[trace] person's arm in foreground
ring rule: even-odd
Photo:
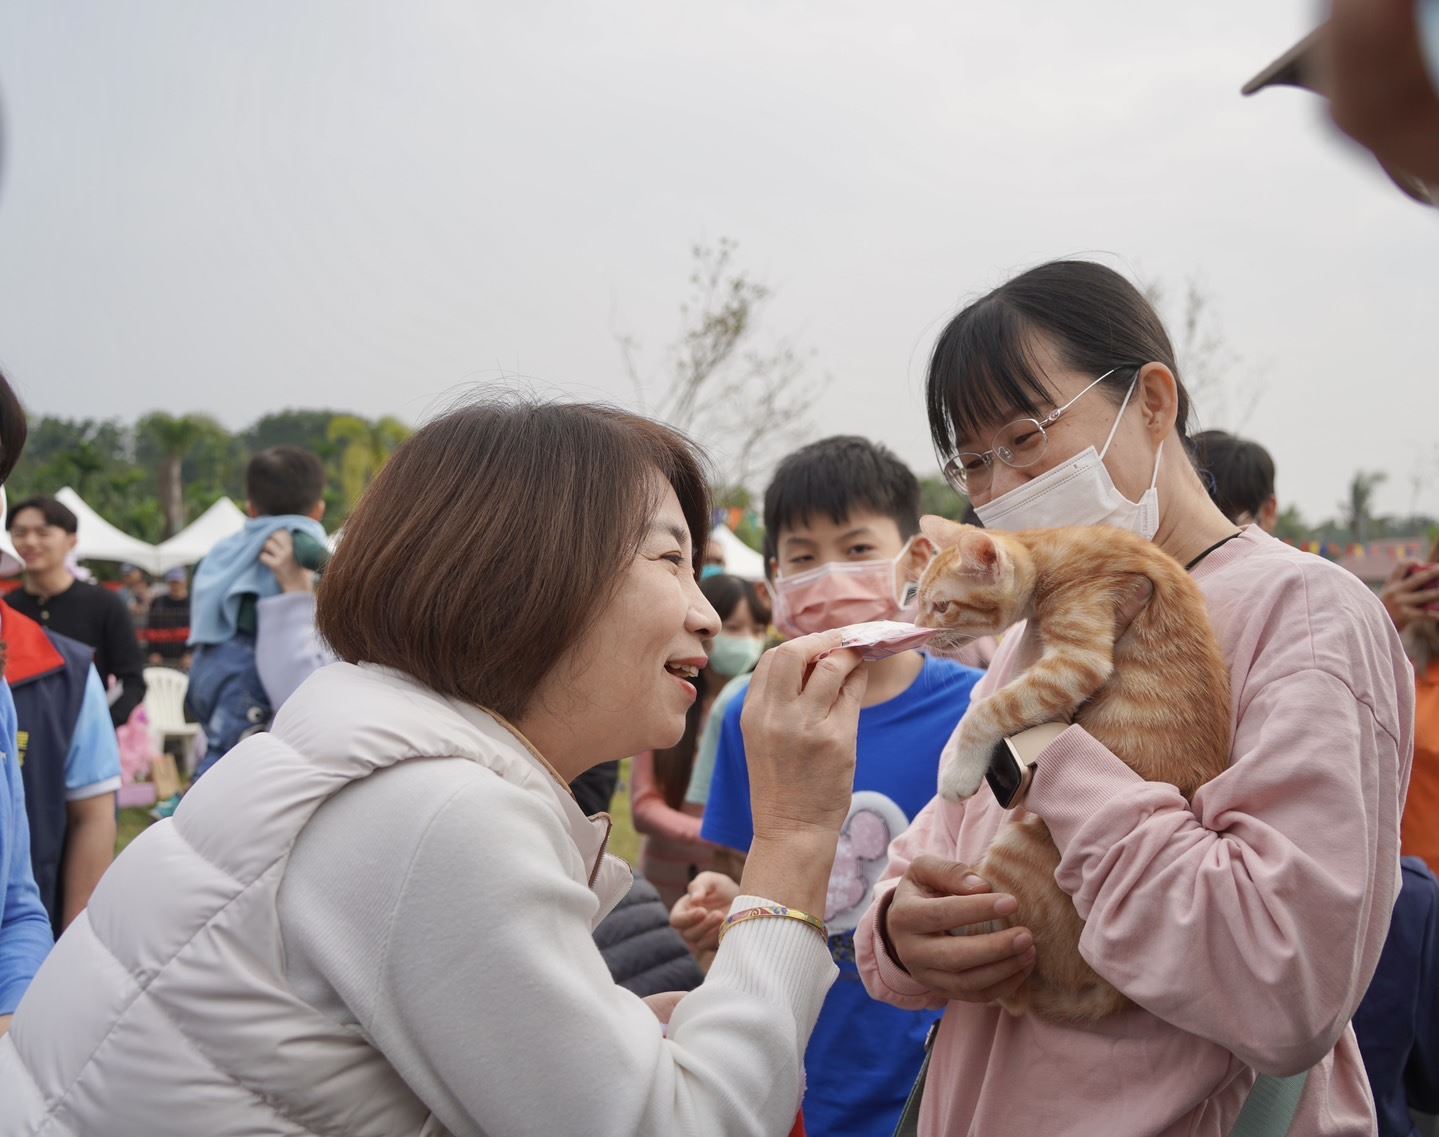
[[[67,828],[64,857],[64,898],[61,929],[68,927],[84,908],[99,881],[114,859],[117,831],[115,810],[116,794],[111,791],[93,797],[67,802]]]
[[[17,754],[14,707],[9,685],[0,679],[0,811],[0,850],[7,852],[9,864],[0,864],[0,871],[4,871],[4,891],[0,898],[0,1036],[8,1030],[11,1017],[53,943],[50,924],[30,868],[30,840]]]
[[[726,935],[705,984],[679,1001],[664,1033],[648,1005],[613,982],[588,932],[597,906],[567,831],[543,799],[507,782],[468,782],[430,822],[408,869],[400,902],[390,917],[373,987],[319,947],[306,946],[371,1038],[456,1137],[497,1133],[765,1137],[789,1132],[802,1096],[802,1053],[836,968],[818,931],[790,918],[752,919]],[[838,833],[847,809],[863,676],[850,652],[823,659],[802,687],[806,659],[838,643],[837,636],[794,641],[756,681],[746,722],[755,790],[756,839],[737,909],[770,902],[821,913]],[[315,913],[299,931],[337,944],[376,939],[373,911],[344,901],[356,884],[352,867],[335,864],[333,880],[311,882],[315,894],[293,900]]]
[[[260,562],[273,571],[282,589],[280,594],[259,599],[257,606],[256,668],[272,706],[278,709],[310,674],[336,660],[316,632],[314,574],[299,564],[294,555],[293,537],[288,530],[280,529],[270,537],[260,555]]]
[[[635,828],[640,833],[677,841],[700,841],[702,818],[670,807],[656,779],[654,751],[647,751],[634,757],[631,769],[632,791],[632,815]]]
[[[122,779],[118,741],[108,713],[103,686],[94,667],[90,669],[66,764],[67,827],[63,863],[63,890],[62,931],[84,909],[98,881],[114,859],[117,829],[114,801]]]
[[[147,689],[144,677],[145,657],[128,610],[116,597],[112,597],[115,603],[107,604],[103,633],[106,657],[116,679],[121,684],[121,692],[109,709],[113,725],[117,727],[125,724],[133,711],[142,701]],[[102,682],[109,677],[101,676]]]

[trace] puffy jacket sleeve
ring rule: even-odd
[[[396,887],[354,879],[368,840],[348,824],[330,840],[297,849],[280,902],[290,966],[314,967],[331,983],[364,1033],[455,1137],[510,1133],[582,1133],[603,1137],[767,1137],[788,1132],[800,1107],[803,1052],[835,969],[823,939],[797,921],[753,921],[725,937],[704,984],[681,1000],[665,1032],[644,1002],[614,982],[590,934],[599,905],[573,841],[554,809],[531,792],[494,777],[473,778],[424,816],[407,818],[419,835],[398,871]]]

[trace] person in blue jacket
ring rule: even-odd
[[[18,755],[16,711],[8,684],[0,681],[0,1036],[8,1030],[10,1019],[53,942],[50,922],[31,871],[29,832]],[[4,483],[20,457],[27,431],[23,410],[7,381],[0,374],[0,514],[4,514]],[[0,642],[5,628],[0,620]]]
[[[1431,1130],[1416,1123],[1414,1115],[1439,1115],[1439,881],[1422,859],[1407,856],[1401,860],[1401,890],[1395,904],[1390,929],[1371,985],[1352,1020],[1375,1102],[1379,1137],[1416,1137]]]

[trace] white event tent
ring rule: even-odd
[[[175,566],[186,566],[197,563],[220,541],[243,529],[246,518],[244,513],[229,497],[222,497],[185,528],[155,548],[156,572],[163,572]]]
[[[752,581],[764,580],[764,559],[762,554],[752,549],[742,541],[725,524],[717,524],[711,532],[710,539],[717,542],[723,548],[725,557],[725,572]]]
[[[135,564],[152,573],[160,571],[157,567],[158,560],[156,547],[126,534],[108,522],[88,505],[75,490],[67,486],[56,493],[55,497],[75,514],[78,522],[75,555],[77,560],[101,560]]]
[[[77,516],[76,561],[99,560],[133,564],[156,576],[173,567],[193,565],[200,560],[221,540],[241,530],[246,516],[228,496],[220,499],[187,527],[157,546],[128,535],[110,523],[85,502],[72,487],[64,487],[54,496]],[[0,576],[14,576],[23,568],[7,535],[0,534]]]

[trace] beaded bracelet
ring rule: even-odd
[[[817,930],[822,937],[828,939],[828,931],[824,921],[816,917],[786,906],[775,904],[751,907],[732,914],[726,918],[720,930],[719,937],[721,941],[734,926],[750,920],[769,918],[784,918],[799,921]]]

